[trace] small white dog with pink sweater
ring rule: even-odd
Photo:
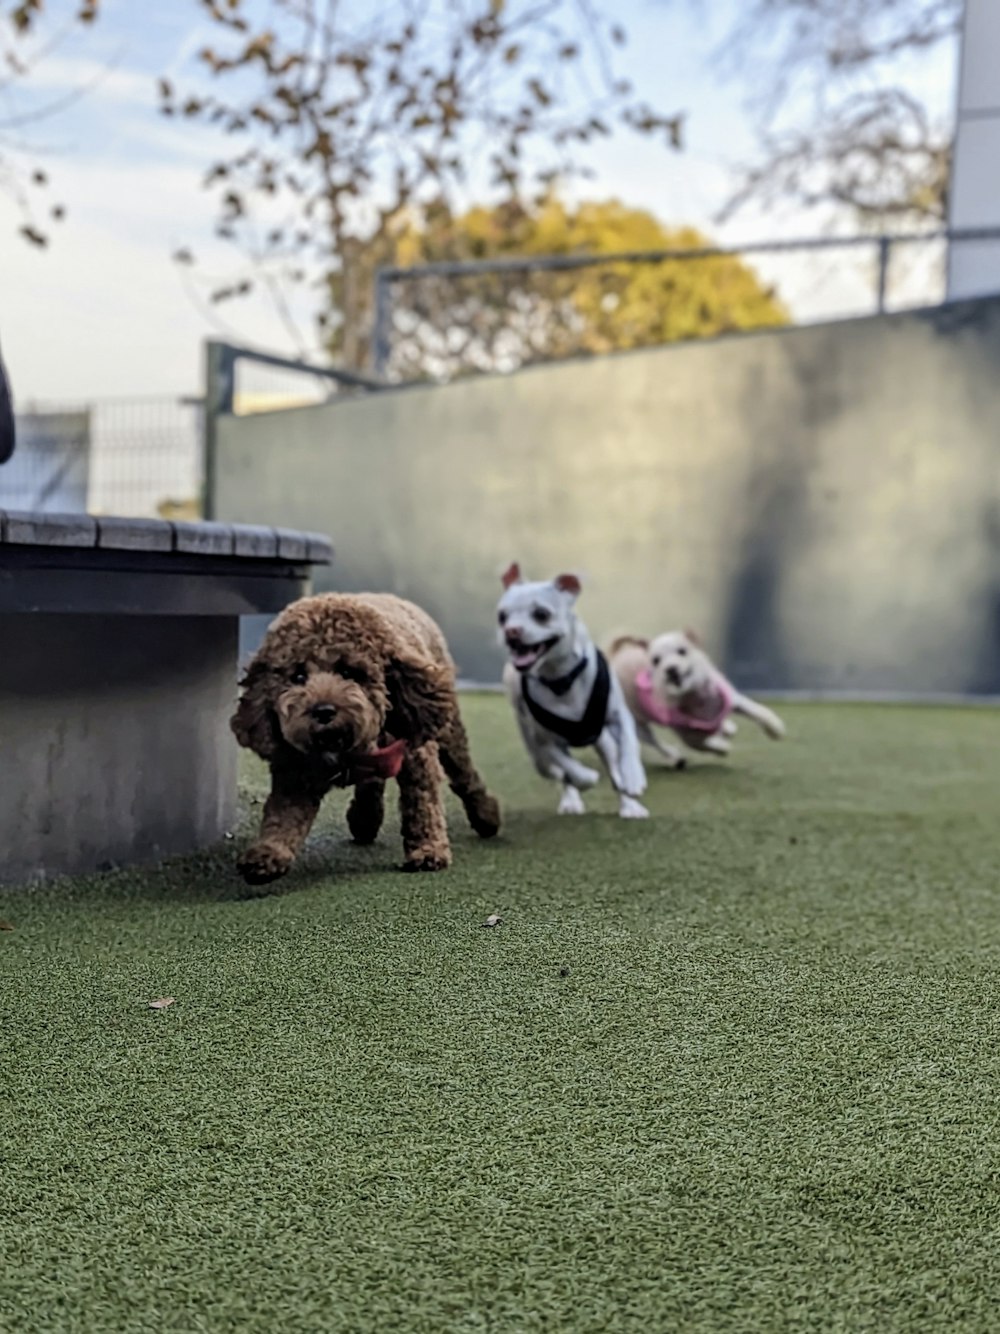
[[[685,760],[681,749],[663,742],[653,730],[654,726],[669,728],[689,749],[721,756],[729,755],[737,726],[733,715],[743,715],[755,721],[772,740],[785,736],[785,726],[775,712],[740,693],[710,659],[693,633],[673,630],[652,640],[622,635],[612,643],[608,656],[635,722],[639,739],[659,752],[672,768],[684,768]]]

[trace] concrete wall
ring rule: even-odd
[[[901,315],[652,350],[255,417],[222,419],[219,435],[217,514],[224,519],[270,522],[330,532],[338,552],[332,571],[319,574],[316,587],[391,589],[422,602],[444,624],[463,675],[496,680],[500,659],[493,640],[497,571],[514,556],[535,577],[572,567],[589,576],[580,609],[596,634],[691,624],[746,687],[909,692],[1000,692],[1000,301],[984,301]]]
[[[0,879],[11,882],[54,874],[92,871],[111,864],[154,859],[217,842],[234,818],[237,749],[227,726],[235,694],[236,618],[130,617],[31,614],[0,617]]]
[[[1000,4],[995,0],[965,0],[953,166],[949,204],[949,224],[953,230],[1000,228],[1000,16]],[[963,298],[1000,292],[1000,240],[953,242],[950,247],[948,270],[948,297]]]

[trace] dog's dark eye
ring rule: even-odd
[[[300,686],[306,684],[308,677],[308,671],[305,665],[299,664],[293,670],[290,676],[290,680],[293,685]]]
[[[547,624],[551,621],[552,614],[548,609],[541,607],[533,609],[532,615],[536,623],[543,625]]]
[[[686,656],[688,652],[687,646],[682,645],[677,647],[677,652],[679,656]]]
[[[652,665],[655,667],[660,665],[661,659],[659,655],[655,655],[652,659]]]
[[[500,611],[498,614],[498,623],[503,627],[506,623],[508,618],[508,614],[504,611]]]
[[[346,662],[339,662],[336,668],[337,674],[346,679],[362,686],[367,684],[370,678],[368,672],[362,667],[358,665]]]

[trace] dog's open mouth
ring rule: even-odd
[[[554,636],[535,644],[529,645],[520,640],[513,639],[507,640],[507,647],[512,665],[519,671],[523,672],[528,670],[536,664],[559,642],[560,636]]]

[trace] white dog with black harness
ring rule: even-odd
[[[597,749],[619,798],[619,815],[623,818],[646,818],[649,813],[639,799],[647,786],[635,723],[616,678],[574,610],[582,586],[576,575],[564,574],[549,582],[525,582],[515,562],[502,577],[504,591],[497,608],[500,638],[509,656],[503,678],[525,743],[539,774],[562,785],[558,813],[577,816],[585,811],[581,793],[599,782],[599,772],[579,762],[570,751],[591,746]]]

